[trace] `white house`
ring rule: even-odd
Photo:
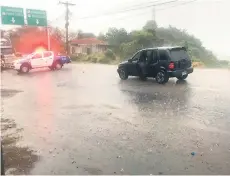
[[[70,41],[70,53],[73,54],[89,54],[94,53],[105,52],[107,50],[108,44],[106,42],[99,40],[96,38],[83,38],[81,39],[77,39]]]

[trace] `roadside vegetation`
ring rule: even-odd
[[[79,61],[99,63],[117,63],[121,61],[125,60],[132,56],[135,52],[143,48],[162,46],[185,46],[188,50],[188,52],[193,62],[194,67],[224,67],[228,65],[228,61],[219,61],[214,54],[203,46],[201,41],[194,36],[189,34],[186,30],[181,30],[171,26],[167,28],[159,28],[154,21],[148,21],[145,25],[141,30],[136,30],[128,32],[123,28],[119,29],[117,28],[109,28],[107,32],[104,35],[103,33],[99,34],[98,39],[102,40],[107,42],[109,46],[109,50],[107,50],[105,54],[95,54],[87,56],[72,56],[73,60]],[[107,54],[110,53],[110,55]]]
[[[71,59],[72,61],[81,62],[89,62],[94,63],[111,64],[115,64],[119,62],[120,61],[115,54],[111,49],[107,49],[105,53],[95,53],[88,55],[81,54],[75,55],[71,55]]]

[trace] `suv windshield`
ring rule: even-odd
[[[185,51],[187,50],[181,49],[172,49],[174,50],[170,50],[170,54],[172,62],[173,61],[178,61],[184,59],[189,60],[189,56],[187,52]]]

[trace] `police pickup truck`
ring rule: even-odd
[[[52,51],[43,51],[41,52],[35,52],[29,55],[22,57],[22,58],[15,61],[14,62],[14,69],[21,73],[28,73],[31,69],[47,67],[51,69],[52,70],[58,70],[62,68],[64,64],[72,62],[69,56],[60,55],[56,54]]]

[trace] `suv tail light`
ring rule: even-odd
[[[174,63],[172,62],[171,62],[168,67],[170,70],[173,70],[175,67]]]

